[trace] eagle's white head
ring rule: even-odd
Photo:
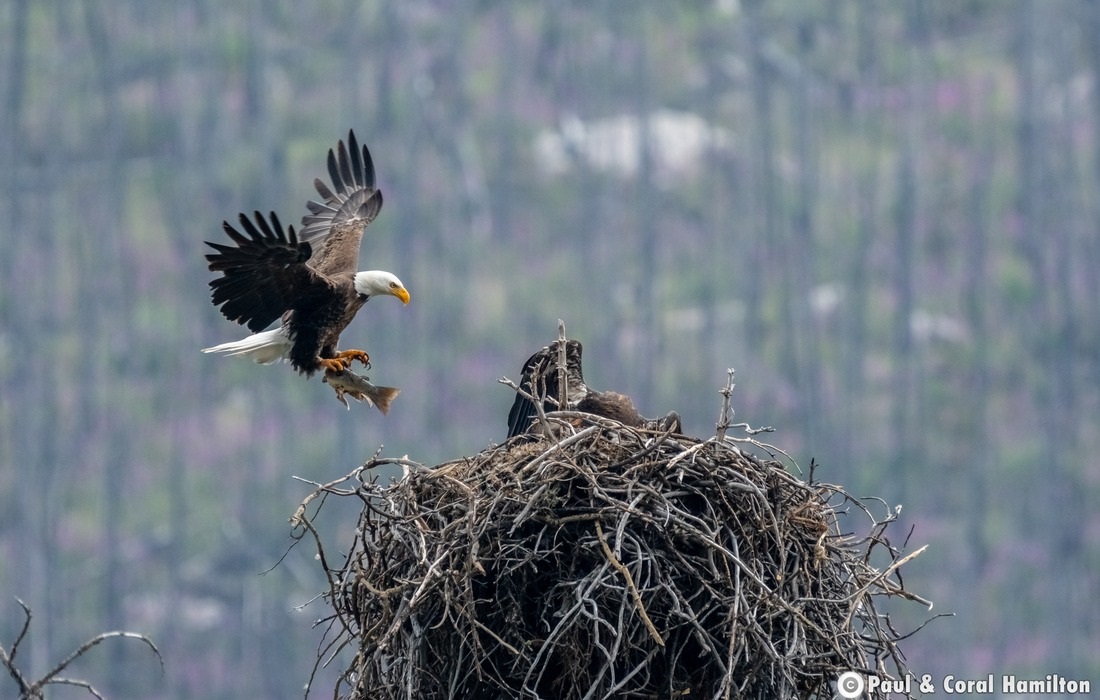
[[[404,304],[408,304],[410,300],[410,295],[400,280],[391,273],[379,270],[359,271],[354,276],[354,285],[357,292],[368,297],[384,295],[391,295],[401,300]]]

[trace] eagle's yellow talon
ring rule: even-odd
[[[369,354],[364,351],[356,349],[349,349],[337,353],[336,357],[345,363],[345,368],[350,368],[351,364],[357,360],[362,363],[365,367],[370,368],[370,362]]]

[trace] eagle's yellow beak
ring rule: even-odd
[[[399,299],[406,305],[410,302],[410,295],[408,291],[403,287],[398,287],[390,292]]]

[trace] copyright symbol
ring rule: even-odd
[[[854,671],[848,671],[841,674],[837,679],[836,685],[838,694],[844,698],[850,699],[859,697],[862,693],[865,687],[865,682],[862,675]]]

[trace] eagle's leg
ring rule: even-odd
[[[370,367],[370,361],[369,354],[364,351],[356,349],[350,349],[337,352],[335,358],[344,363],[344,368],[350,368],[353,361],[358,360],[369,369]]]

